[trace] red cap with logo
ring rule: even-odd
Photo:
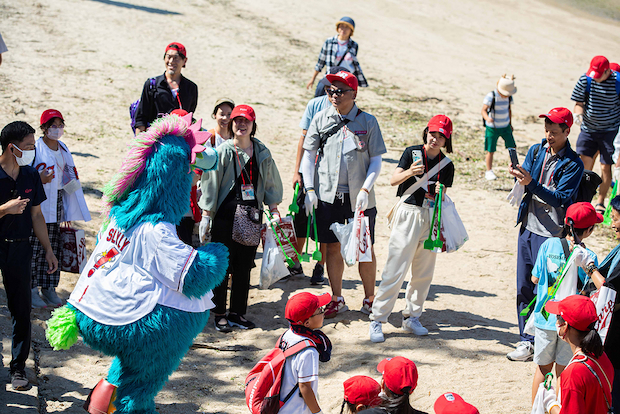
[[[580,295],[571,295],[560,301],[548,301],[545,306],[545,309],[550,313],[559,315],[571,326],[581,331],[587,331],[590,325],[595,322],[598,318],[596,311],[595,305],[589,297]]]
[[[620,65],[617,63],[610,63],[610,69],[617,72],[620,72]]]
[[[302,324],[312,316],[316,311],[318,309],[328,304],[331,300],[331,293],[325,293],[318,296],[308,292],[301,292],[291,297],[288,301],[285,308],[285,318],[293,324]]]
[[[347,379],[344,383],[344,400],[355,405],[361,404],[367,407],[378,406],[382,401],[379,395],[381,389],[380,384],[375,380],[367,376],[359,375]]]
[[[552,123],[560,124],[564,123],[569,127],[571,127],[573,123],[573,116],[570,110],[566,108],[562,107],[558,107],[550,110],[548,113],[539,115],[539,118],[548,118]]]
[[[175,109],[170,113],[181,117],[182,117],[188,114],[188,112],[186,110],[182,109]]]
[[[599,78],[603,76],[604,72],[610,68],[609,60],[603,56],[598,55],[594,57],[591,61],[587,74],[590,78]]]
[[[326,79],[331,83],[336,81],[343,82],[351,88],[356,91],[358,90],[358,81],[356,76],[349,72],[345,71],[340,71],[335,74],[327,74]]]
[[[255,121],[256,117],[253,108],[248,105],[237,105],[232,111],[229,119],[233,119],[239,116],[243,117],[251,121]]]
[[[172,42],[166,47],[165,52],[165,53],[170,50],[177,50],[182,57],[187,57],[186,48],[180,43],[176,42]]]
[[[59,118],[64,121],[64,119],[60,111],[53,109],[48,109],[43,112],[40,119],[40,125],[43,125],[53,118]]]
[[[429,128],[429,132],[439,132],[443,134],[447,139],[451,139],[452,130],[453,128],[451,120],[446,116],[441,114],[437,115],[430,119],[427,126]]]
[[[478,409],[474,406],[464,401],[462,397],[455,393],[445,393],[437,399],[434,405],[434,410],[436,414],[479,414]]]
[[[604,221],[604,216],[596,211],[590,202],[576,202],[567,208],[565,218],[565,223],[570,225],[569,220],[572,220],[574,227],[578,229],[585,229]]]
[[[385,386],[392,392],[399,395],[403,395],[406,390],[410,395],[417,386],[418,374],[416,364],[409,359],[399,356],[391,358],[387,358],[381,361],[377,366],[377,370],[382,373]]]

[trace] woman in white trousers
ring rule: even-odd
[[[384,342],[382,323],[386,323],[393,309],[408,269],[411,267],[411,276],[405,294],[406,306],[402,313],[404,330],[419,335],[428,335],[428,330],[421,325],[419,318],[433,278],[436,256],[435,252],[424,248],[424,242],[428,237],[432,218],[437,182],[449,188],[452,184],[454,175],[454,165],[440,149],[445,146],[447,153],[452,153],[452,122],[446,115],[436,115],[429,122],[423,133],[423,145],[416,145],[406,148],[390,181],[391,185],[398,186],[397,196],[402,197],[391,213],[390,221],[392,229],[389,244],[388,258],[382,274],[382,279],[373,302],[369,334],[372,342]]]

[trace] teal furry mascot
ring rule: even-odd
[[[146,131],[135,138],[119,172],[104,190],[108,216],[98,236],[97,246],[81,274],[67,305],[55,311],[48,323],[47,338],[54,349],[66,349],[77,341],[78,333],[83,337],[84,342],[94,349],[114,357],[106,380],[117,387],[115,405],[116,413],[156,413],[154,399],[164,385],[207,322],[213,303],[211,290],[222,282],[228,265],[228,252],[224,244],[214,243],[195,249],[178,240],[175,227],[188,210],[193,171],[196,166],[204,170],[216,168],[217,158],[215,151],[201,146],[211,135],[200,130],[200,121],[191,126],[191,113],[183,118],[171,114],[159,119]]]

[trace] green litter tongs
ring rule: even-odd
[[[263,212],[268,218],[270,222],[269,224],[274,234],[276,240],[285,258],[286,262],[289,267],[293,267],[295,264],[293,260],[285,253],[284,247],[279,235],[275,228],[273,223],[271,222],[273,215],[265,209]],[[291,247],[295,253],[299,261],[301,261],[302,257],[296,250],[293,244],[283,230],[278,223],[274,223],[280,230],[286,241]]]
[[[297,200],[300,188],[300,184],[296,182],[292,203],[288,206],[289,211],[289,215],[295,214],[299,213],[299,205],[297,204]]]
[[[444,184],[439,183],[439,191],[435,198],[435,204],[428,238],[424,242],[423,248],[429,250],[433,250],[436,248],[443,248],[443,243],[440,238],[441,226],[441,212],[443,193]],[[438,230],[436,239],[434,241],[432,238],[435,220],[437,217],[437,226]]]
[[[312,215],[308,217],[307,228],[307,237],[310,237],[310,223],[312,220],[314,230],[315,250],[311,257],[308,252],[309,240],[306,245],[305,253],[301,254],[300,261],[309,262],[311,258],[316,261],[322,261],[322,254],[320,251],[318,239],[317,234],[317,227],[314,206]]]

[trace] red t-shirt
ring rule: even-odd
[[[596,378],[588,368],[581,361],[585,361],[595,371],[602,383],[607,400],[611,405],[611,385],[613,384],[614,370],[612,364],[607,356],[604,352],[596,361],[581,354],[575,355],[560,377],[561,399],[561,414],[607,414],[608,409],[601,386]]]

